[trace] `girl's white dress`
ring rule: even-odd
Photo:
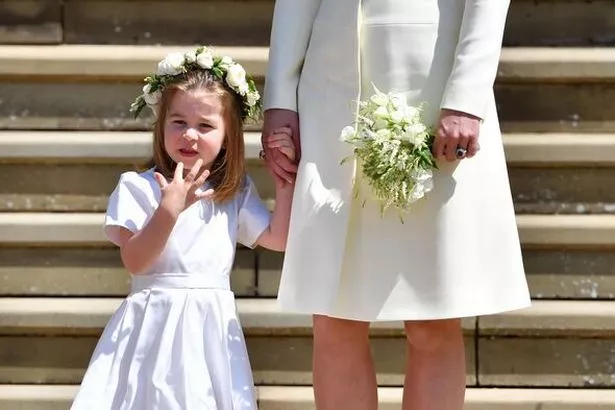
[[[244,410],[257,408],[251,369],[229,279],[237,242],[251,247],[268,226],[271,215],[260,199],[252,181],[247,177],[244,187],[234,200],[219,204],[208,201],[199,201],[181,214],[163,251],[154,265],[141,275],[133,275],[131,292],[109,321],[95,350],[71,410]],[[105,235],[116,244],[120,226],[136,232],[144,226],[159,204],[160,191],[151,170],[140,174],[133,172],[124,173],[110,198],[104,227]]]

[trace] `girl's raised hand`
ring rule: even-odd
[[[273,130],[270,136],[266,139],[266,144],[268,148],[278,149],[281,152],[292,162],[294,162],[296,158],[296,148],[292,139],[292,132],[291,128],[287,127],[282,127]]]
[[[166,180],[164,176],[156,172],[155,177],[161,189],[162,195],[160,206],[163,207],[174,215],[177,216],[190,206],[199,200],[209,198],[214,194],[214,189],[209,189],[203,192],[201,188],[207,179],[210,173],[208,170],[204,170],[198,175],[203,163],[202,159],[198,159],[188,173],[184,177],[184,166],[182,162],[177,163],[173,179],[170,182]]]

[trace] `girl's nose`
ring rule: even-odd
[[[190,127],[186,129],[183,135],[184,137],[185,138],[189,140],[193,140],[198,138],[198,131],[193,128]]]

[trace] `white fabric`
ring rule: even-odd
[[[297,108],[300,116],[302,154],[295,189],[288,242],[278,297],[282,309],[305,313],[315,313],[366,321],[438,319],[489,314],[528,307],[530,300],[524,273],[505,160],[492,87],[496,72],[508,0],[304,0],[277,0],[275,10],[265,96],[266,108]],[[370,96],[372,81],[380,90],[406,92],[410,103],[427,102],[426,120],[434,124],[440,107],[472,113],[484,119],[480,133],[481,151],[477,157],[457,163],[440,163],[433,191],[407,215],[403,225],[394,213],[381,220],[377,205],[369,201],[365,207],[352,197],[352,178],[361,176],[350,162],[340,167],[340,160],[351,153],[349,145],[339,141],[340,130],[354,121],[356,101]],[[368,193],[370,189],[363,185],[361,192]]]
[[[234,296],[230,289],[230,276],[237,240],[251,246],[269,224],[270,214],[259,198],[252,182],[248,177],[245,187],[234,200],[219,204],[202,201],[193,205],[181,214],[159,259],[145,272],[132,276],[131,292],[109,321],[94,352],[77,396],[71,408],[75,410],[256,410],[256,403],[251,370],[240,323],[236,311]],[[141,174],[130,172],[124,173],[110,198],[104,228],[110,240],[116,243],[119,226],[135,232],[142,228],[153,214],[159,203],[160,192],[151,170]]]

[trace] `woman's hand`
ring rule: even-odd
[[[287,157],[291,162],[295,162],[296,156],[296,148],[292,138],[292,129],[288,127],[282,127],[272,131],[271,135],[267,138],[266,145],[268,148],[277,149]]]
[[[265,152],[278,152],[286,157],[290,163],[295,163],[297,155],[296,147],[293,140],[292,128],[288,127],[281,127],[271,131],[270,135],[265,138]],[[284,186],[288,183],[288,180],[280,176],[272,171],[271,173],[275,180],[277,185]]]
[[[270,109],[265,111],[262,131],[261,140],[265,155],[263,159],[266,161],[267,166],[276,178],[282,178],[290,184],[294,181],[297,170],[297,163],[301,155],[300,151],[299,118],[298,113],[294,111],[283,109]],[[276,150],[268,147],[268,138],[273,135],[273,131],[282,128],[291,128],[291,137],[295,146],[295,153],[296,161],[290,161],[287,157]]]
[[[472,115],[461,112],[444,109],[441,112],[437,127],[435,139],[433,147],[433,153],[436,158],[451,161],[474,157],[480,148],[478,141],[480,124],[480,119]]]
[[[183,177],[184,166],[182,162],[178,163],[176,167],[173,179],[169,182],[159,172],[154,174],[162,192],[162,196],[160,206],[173,215],[177,216],[190,206],[199,200],[209,198],[214,194],[214,189],[209,189],[203,192],[201,190],[202,185],[204,184],[210,173],[208,170],[204,170],[198,175],[203,163],[202,159],[198,159],[189,172]]]

